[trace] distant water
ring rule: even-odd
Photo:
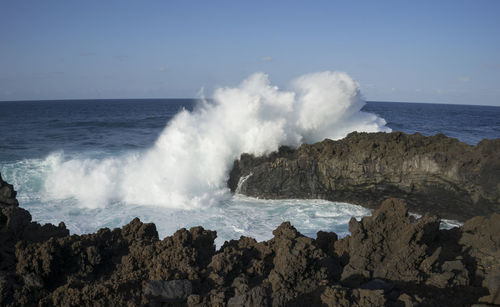
[[[433,135],[442,133],[450,137],[456,138],[463,142],[474,145],[484,139],[493,139],[500,138],[500,107],[492,106],[483,106],[440,104],[418,103],[378,102],[368,102],[362,110],[376,114],[387,121],[387,126],[394,131],[400,131],[411,134],[417,132],[427,135]]]
[[[133,150],[142,149],[151,146],[165,127],[166,123],[182,109],[192,110],[197,101],[192,99],[142,99],[122,100],[76,100],[0,102],[0,144],[3,149],[0,153],[0,163],[31,158],[43,158],[55,151],[62,151],[71,155],[77,155],[82,152],[93,153],[97,156],[106,155],[112,155],[127,150]]]
[[[21,101],[0,103],[0,171],[5,179],[15,185],[21,205],[29,210],[36,221],[56,223],[63,220],[73,233],[91,232],[101,227],[117,227],[129,222],[133,217],[138,216],[145,222],[155,222],[162,236],[169,235],[178,228],[200,225],[218,231],[218,246],[225,240],[245,235],[253,236],[260,240],[267,239],[272,236],[271,231],[283,221],[289,220],[304,234],[312,236],[320,229],[334,231],[344,236],[348,231],[347,225],[351,216],[359,218],[370,213],[367,209],[353,205],[316,200],[278,200],[268,201],[249,198],[239,195],[231,196],[223,191],[217,191],[218,198],[203,198],[206,193],[200,196],[201,202],[207,201],[206,205],[189,207],[163,206],[153,202],[149,204],[146,196],[159,187],[135,185],[134,181],[126,182],[126,189],[141,188],[146,200],[128,201],[113,181],[134,172],[134,167],[152,167],[149,172],[138,172],[137,182],[147,180],[148,174],[155,176],[156,160],[169,157],[154,150],[165,136],[166,131],[171,131],[172,119],[183,109],[188,114],[196,112],[198,101],[189,99],[135,99],[127,100]],[[500,107],[407,103],[368,102],[361,111],[372,113],[387,121],[387,126],[393,130],[409,133],[419,132],[428,135],[442,133],[473,145],[485,138],[500,138]],[[93,194],[100,198],[103,191],[116,190],[116,194],[102,194],[106,198],[105,205],[86,205],[79,196]],[[68,185],[61,188],[64,197],[55,197],[47,187],[48,179],[60,184],[60,179]],[[200,182],[195,186],[174,180],[191,180],[183,178],[181,174],[171,174],[175,188],[198,189]],[[212,143],[203,143],[207,152],[193,153],[197,155],[214,154],[209,149]],[[177,157],[176,164],[187,163]],[[202,116],[189,120],[203,120]],[[168,193],[165,199],[173,200]],[[200,177],[206,170],[200,169]]]

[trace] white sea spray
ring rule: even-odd
[[[185,110],[177,114],[167,125],[151,149],[102,159],[84,158],[66,158],[62,153],[55,153],[47,158],[51,166],[45,181],[46,196],[56,199],[75,198],[81,207],[100,208],[111,202],[118,201],[126,204],[162,206],[173,208],[192,209],[211,205],[229,197],[226,182],[231,165],[242,153],[264,155],[276,150],[282,145],[296,146],[323,140],[325,138],[338,139],[353,131],[391,131],[385,125],[385,121],[373,114],[360,111],[364,104],[359,89],[359,84],[345,73],[329,71],[304,75],[292,81],[290,90],[281,90],[272,84],[265,73],[255,73],[235,88],[228,87],[216,89],[212,101],[202,100],[192,112]]]

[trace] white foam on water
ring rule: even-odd
[[[316,200],[260,200],[230,194],[226,183],[232,163],[243,153],[264,155],[276,150],[282,145],[294,146],[320,141],[325,138],[338,139],[353,131],[390,131],[381,117],[360,111],[365,103],[359,91],[359,84],[345,73],[329,71],[304,75],[292,81],[289,90],[282,90],[272,84],[266,74],[258,73],[252,75],[238,86],[216,89],[211,101],[201,100],[193,112],[181,111],[167,125],[153,146],[140,151],[124,152],[115,156],[105,156],[89,152],[69,155],[57,150],[45,159],[31,159],[0,166],[4,178],[15,185],[21,205],[30,211],[36,221],[57,224],[63,220],[72,233],[90,233],[101,227],[115,228],[124,225],[137,215],[145,222],[155,222],[162,238],[180,228],[200,225],[218,231],[217,244],[246,235],[261,240],[272,238],[272,232],[282,221],[289,221],[305,235],[314,236],[318,230],[335,231],[341,236],[348,234],[347,223],[352,216],[359,217],[370,214],[369,210],[353,205]]]
[[[59,152],[47,158],[50,168],[45,183],[46,195],[54,199],[76,198],[80,207],[98,208],[113,202],[147,206],[151,205],[182,209],[192,209],[212,205],[229,197],[226,182],[229,170],[234,160],[244,153],[264,155],[276,150],[282,145],[297,146],[304,142],[308,143],[320,141],[325,138],[338,139],[353,131],[391,131],[385,125],[385,121],[375,115],[359,111],[365,103],[361,97],[358,83],[345,73],[326,71],[302,76],[291,82],[291,90],[285,91],[271,84],[268,76],[262,73],[255,73],[235,88],[218,88],[213,95],[213,102],[202,100],[192,113],[185,110],[177,114],[168,124],[152,148],[139,152],[101,159],[89,158],[68,158]]]
[[[121,202],[111,202],[101,207],[91,208],[79,206],[79,202],[76,198],[54,199],[43,194],[43,178],[51,170],[46,160],[33,159],[0,166],[0,171],[6,180],[13,183],[18,191],[18,196],[21,206],[29,210],[36,222],[56,224],[63,220],[72,234],[92,233],[103,227],[113,228],[122,226],[130,222],[133,218],[138,217],[144,222],[152,222],[156,224],[160,238],[171,235],[180,228],[188,228],[201,225],[205,228],[217,231],[216,245],[220,247],[226,240],[237,239],[242,235],[252,237],[260,241],[272,238],[272,231],[284,221],[289,221],[304,235],[315,237],[318,230],[336,232],[341,238],[349,233],[348,224],[351,217],[358,219],[371,214],[370,210],[360,206],[323,200],[301,200],[297,199],[279,200],[267,200],[248,197],[238,194],[227,197],[210,206],[204,206],[194,210],[161,206],[128,204]],[[459,227],[461,223],[450,220],[442,220],[441,228]],[[418,214],[410,214],[418,218]]]
[[[463,226],[463,223],[459,222],[460,221],[445,219],[441,219],[440,228],[443,229],[451,229],[456,227],[460,227]]]
[[[442,229],[451,229],[456,227],[460,227],[464,224],[463,223],[455,220],[445,219],[441,219],[440,222],[439,228]],[[409,215],[412,216],[417,219],[422,217],[422,215],[420,214],[409,212]]]

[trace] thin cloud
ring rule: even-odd
[[[261,57],[261,61],[265,62],[269,62],[273,61],[273,58],[270,56],[266,56],[262,58]]]
[[[162,66],[158,69],[160,72],[166,72],[167,70],[167,68]]]
[[[468,77],[462,77],[458,79],[459,81],[464,82],[469,82],[472,80]]]

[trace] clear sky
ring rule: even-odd
[[[290,80],[304,73],[328,70],[343,70],[358,80],[366,100],[399,101],[500,105],[500,0],[444,1],[162,1],[50,1],[0,0],[0,100],[114,98],[164,98],[197,97],[202,86],[209,97],[215,87],[236,85],[253,72],[265,71],[278,86],[286,88]]]

